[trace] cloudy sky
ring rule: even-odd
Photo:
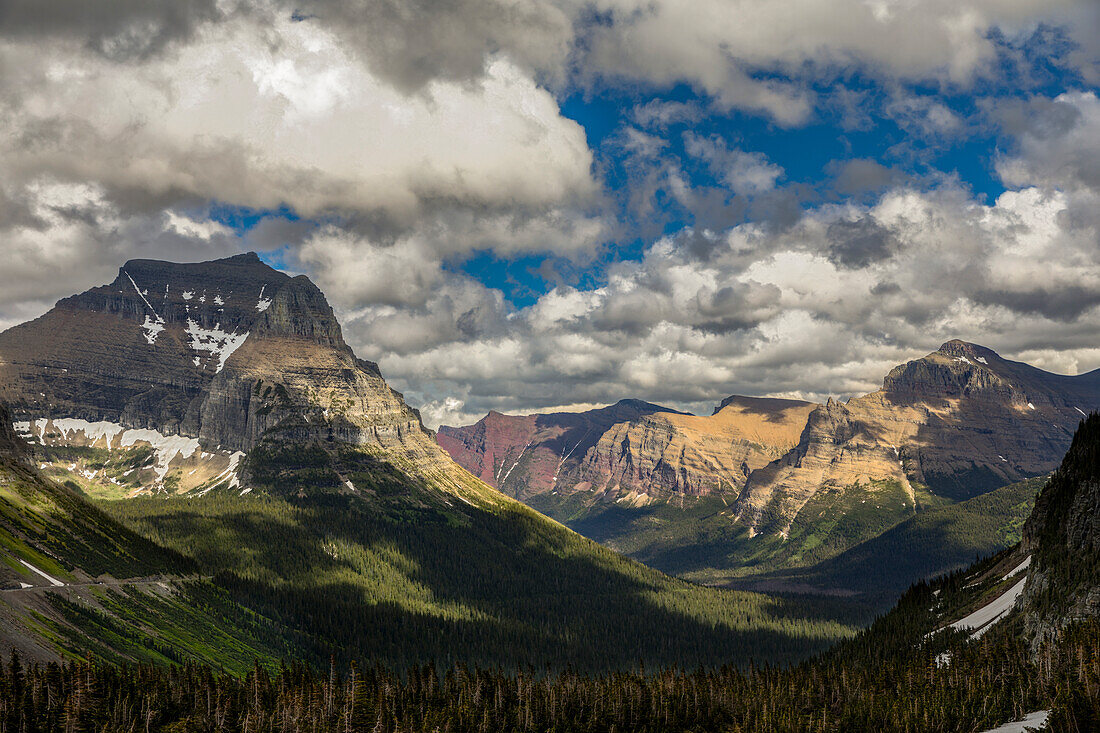
[[[1075,373],[1100,367],[1100,8],[1095,0],[316,0],[307,4],[226,0],[0,0],[0,329],[43,313],[59,298],[111,280],[122,262],[137,256],[195,262],[253,249],[275,267],[308,274],[327,292],[358,355],[375,361],[432,425],[472,421],[488,410],[529,411],[637,397],[705,413],[725,395],[843,396],[875,389],[888,368],[959,336],[1051,370]]]

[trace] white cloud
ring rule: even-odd
[[[435,199],[478,208],[554,207],[591,197],[598,189],[590,174],[592,159],[581,126],[561,116],[555,99],[505,57],[492,59],[477,82],[431,81],[416,95],[402,92],[372,74],[333,34],[316,23],[240,18],[201,28],[191,43],[142,64],[120,65],[66,41],[33,42],[16,40],[0,44],[0,62],[8,71],[0,85],[0,108],[9,121],[0,161],[8,174],[28,178],[47,171],[58,179],[97,183],[112,190],[178,198],[184,196],[258,208],[290,207],[305,217],[332,211],[382,215],[405,223],[414,222]]]
[[[605,285],[594,289],[556,288],[522,311],[499,310],[497,327],[461,335],[450,320],[415,350],[389,350],[384,339],[370,339],[392,315],[380,315],[359,343],[366,353],[380,355],[383,370],[415,401],[437,402],[448,395],[461,399],[461,408],[452,404],[447,419],[482,414],[487,410],[528,411],[574,402],[605,403],[631,396],[703,412],[728,393],[769,394],[817,399],[875,390],[889,368],[958,336],[1068,374],[1100,366],[1100,352],[1088,345],[1100,341],[1100,230],[1096,225],[1097,196],[1080,170],[1096,143],[1086,135],[1097,114],[1091,94],[1071,98],[1079,113],[1076,123],[1040,141],[1025,139],[1011,165],[1017,186],[987,205],[973,199],[967,190],[947,181],[932,189],[893,187],[867,205],[824,205],[810,210],[794,227],[777,233],[749,222],[715,236],[713,248],[701,259],[686,245],[693,233],[660,239],[648,248],[642,261],[614,264]],[[445,274],[444,291],[460,282]]]

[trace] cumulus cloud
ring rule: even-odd
[[[1093,0],[971,0],[963,5],[949,0],[902,3],[879,0],[812,0],[792,6],[767,0],[745,0],[733,6],[722,0],[466,0],[440,3],[429,0],[318,0],[306,6],[280,0],[199,0],[146,2],[123,0],[91,12],[78,0],[53,1],[48,7],[30,0],[0,1],[0,35],[11,38],[30,37],[67,38],[109,58],[142,58],[173,51],[184,41],[208,31],[213,22],[250,16],[267,25],[275,17],[323,27],[364,64],[372,77],[405,92],[418,92],[438,82],[466,83],[491,76],[494,62],[503,56],[525,75],[556,89],[604,81],[660,85],[689,84],[713,98],[719,105],[763,112],[782,124],[799,124],[812,114],[813,97],[805,83],[857,68],[885,79],[928,81],[965,85],[991,70],[997,57],[997,38],[1024,36],[1043,23],[1067,27],[1078,45],[1067,61],[1094,79],[1100,54],[1096,34],[1098,15]],[[793,81],[779,81],[774,71],[793,77]]]
[[[978,202],[951,181],[919,186],[873,160],[847,160],[833,169],[835,191],[857,200],[809,206],[772,160],[698,132],[682,137],[685,160],[671,160],[668,130],[737,108],[782,126],[809,122],[823,104],[842,111],[848,130],[868,128],[859,92],[819,91],[853,73],[898,90],[888,111],[908,133],[933,138],[954,135],[969,123],[927,92],[936,88],[965,89],[996,69],[1005,38],[1024,38],[1043,22],[1065,28],[1078,45],[1065,58],[1085,80],[1097,78],[1094,0],[931,0],[919,3],[855,0],[808,0],[797,5],[747,0],[732,7],[721,0],[457,0],[320,0],[304,8],[277,0],[121,0],[90,13],[85,3],[0,0],[0,169],[0,229],[6,266],[0,270],[0,327],[40,312],[54,299],[111,279],[120,261],[136,256],[198,261],[253,248],[282,250],[290,267],[309,273],[331,297],[359,354],[380,361],[386,373],[433,422],[474,418],[489,408],[522,409],[607,402],[631,395],[701,410],[731,392],[821,397],[872,389],[890,365],[959,335],[1066,372],[1095,363],[1096,317],[1100,114],[1095,94],[1079,92],[998,105],[993,114],[1014,141],[996,161],[1008,191],[992,203]],[[585,264],[617,232],[584,130],[558,108],[563,97],[615,87],[634,93],[682,84],[702,93],[700,102],[646,101],[643,95],[614,141],[627,156],[628,215],[643,223],[644,255],[637,261],[606,263],[596,286],[564,281],[524,309],[450,266],[479,251],[505,258],[534,254]],[[210,218],[212,205],[275,211],[242,237]],[[705,166],[717,184],[700,187],[684,169]],[[669,235],[676,206],[693,225]],[[923,97],[903,91],[921,81]]]
[[[689,132],[684,135],[685,150],[688,154],[704,161],[711,171],[735,193],[748,194],[768,191],[774,188],[777,180],[785,173],[782,168],[769,162],[765,156],[757,152],[747,152],[727,147],[724,141],[714,136],[707,138]]]
[[[371,74],[331,33],[316,23],[276,19],[273,27],[245,16],[204,27],[192,43],[140,65],[119,65],[56,40],[47,54],[39,43],[11,42],[0,45],[0,62],[8,70],[0,84],[0,107],[10,127],[0,154],[5,170],[17,176],[48,175],[64,180],[94,181],[112,191],[171,199],[189,197],[263,209],[286,206],[307,217],[334,212],[360,212],[407,223],[437,200],[484,208],[545,208],[591,196],[598,190],[590,175],[592,159],[581,126],[562,117],[554,98],[505,58],[492,61],[475,84],[432,81],[419,96],[408,96]]]
[[[700,233],[687,231],[655,241],[640,261],[614,264],[603,287],[585,290],[560,285],[528,308],[515,310],[495,301],[490,327],[464,333],[456,325],[462,307],[427,308],[446,323],[402,321],[402,334],[415,329],[426,335],[415,348],[388,354],[380,326],[393,315],[376,313],[370,329],[351,331],[368,353],[382,353],[382,366],[415,399],[425,403],[428,422],[465,422],[491,409],[522,411],[580,402],[603,403],[630,396],[704,412],[728,393],[769,394],[817,399],[873,391],[889,368],[959,336],[1055,371],[1074,373],[1100,365],[1097,324],[1100,313],[1100,229],[1096,221],[1100,191],[1087,173],[1100,109],[1091,93],[1060,97],[1076,111],[1071,124],[1021,139],[1018,152],[1000,162],[1015,186],[987,205],[975,200],[965,188],[948,180],[928,189],[898,182],[868,203],[821,204],[785,231],[747,222],[707,236],[712,245],[704,258],[689,243]],[[445,273],[443,291],[462,284]]]
[[[78,183],[36,182],[22,189],[0,181],[0,206],[8,216],[0,217],[0,233],[4,263],[0,271],[0,329],[37,316],[49,308],[57,299],[112,280],[123,261],[134,257],[198,261],[239,253],[242,244],[223,227],[197,212],[169,210],[149,213],[126,212],[110,200],[99,185]]]
[[[602,193],[592,174],[592,157],[582,127],[563,117],[553,96],[518,65],[503,56],[489,60],[476,80],[433,79],[411,94],[380,75],[328,25],[225,3],[205,14],[199,6],[121,3],[86,25],[75,6],[35,23],[28,5],[8,3],[0,12],[14,24],[0,23],[0,113],[5,133],[0,142],[0,236],[16,260],[0,273],[4,302],[15,303],[31,290],[43,304],[92,284],[88,276],[109,271],[127,257],[160,250],[177,259],[201,259],[241,248],[302,250],[303,261],[325,273],[337,252],[354,260],[359,241],[418,278],[445,259],[484,250],[506,257],[535,251],[582,257],[604,241],[607,227],[599,210]],[[267,218],[241,242],[228,242],[226,229],[203,215],[211,205],[292,212]],[[139,59],[111,56],[94,39],[132,26],[144,28],[165,42]],[[368,277],[348,271],[329,282],[350,306],[382,292]],[[59,190],[86,201],[51,205]],[[55,278],[26,277],[49,261]],[[353,233],[341,242],[335,228]],[[204,22],[212,12],[221,22]],[[176,248],[155,243],[180,241]]]

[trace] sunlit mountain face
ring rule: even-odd
[[[1056,373],[1079,374],[1097,366],[1097,201],[1100,188],[1100,11],[1092,0],[910,3],[816,0],[791,9],[782,3],[573,2],[357,3],[333,0],[309,4],[196,0],[87,9],[19,3],[5,9],[0,31],[3,181],[0,185],[0,326],[40,316],[59,298],[112,280],[120,263],[135,258],[201,262],[250,251],[286,274],[308,274],[328,296],[354,349],[372,356],[430,426],[471,423],[489,410],[522,412],[582,409],[634,398],[704,415],[730,393],[821,401],[874,391],[882,374],[905,357],[958,337]]]

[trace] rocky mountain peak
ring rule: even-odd
[[[953,358],[965,358],[974,361],[978,361],[983,358],[987,363],[992,358],[997,360],[1001,360],[1000,356],[991,349],[983,346],[958,339],[953,339],[942,344],[936,353]]]
[[[322,292],[305,276],[292,277],[265,264],[253,252],[210,262],[189,263],[131,260],[121,267],[114,281],[63,300],[44,316],[0,333],[0,401],[7,401],[19,423],[44,440],[45,425],[69,425],[68,433],[85,433],[84,440],[117,440],[127,430],[156,431],[152,439],[169,445],[176,437],[197,441],[203,453],[248,452],[264,441],[279,440],[305,445],[313,442],[363,444],[449,472],[453,467],[422,425],[419,414],[385,383],[375,363],[359,360],[344,341],[335,315]],[[168,477],[171,466],[166,464],[160,478]]]

